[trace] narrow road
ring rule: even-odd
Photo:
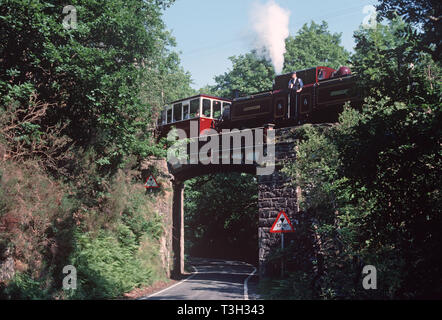
[[[170,287],[160,291],[142,299],[143,300],[242,300],[246,299],[255,300],[258,298],[256,294],[257,282],[256,270],[254,266],[243,262],[210,259],[192,258],[191,264],[195,272],[186,279]]]

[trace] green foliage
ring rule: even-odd
[[[56,289],[61,274],[61,269],[66,263],[70,251],[72,224],[71,214],[75,205],[67,193],[63,185],[58,184],[53,180],[35,163],[26,162],[19,165],[12,163],[1,163],[3,173],[0,180],[0,258],[3,262],[8,259],[13,259],[14,263],[15,277],[8,283],[2,283],[0,290],[0,296],[7,299],[43,299],[50,298]]]
[[[146,216],[142,214],[142,210],[146,210],[143,206],[146,201],[145,195],[137,194],[137,195],[133,195],[129,201],[129,205],[125,209],[122,214],[122,221],[129,229],[134,235],[138,244],[143,235],[148,234],[155,240],[159,240],[163,232],[162,218],[155,213],[151,213],[148,219],[146,219]]]
[[[0,163],[5,172],[0,181],[0,257],[9,249],[19,271],[16,278],[0,289],[2,296],[9,298],[113,298],[166,274],[159,255],[159,240],[163,233],[163,221],[146,198],[143,189],[132,175],[140,160],[152,155],[165,156],[164,142],[155,140],[155,126],[161,107],[168,101],[192,94],[190,74],[181,67],[178,54],[172,51],[175,41],[162,22],[162,10],[172,4],[172,0],[87,1],[75,0],[70,3],[77,10],[77,29],[64,30],[62,8],[68,4],[61,1],[41,1],[3,0],[0,5],[0,159],[10,159]],[[61,290],[62,267],[72,262],[80,272],[81,289],[67,295]],[[32,168],[21,169],[30,163]],[[126,173],[118,172],[123,167]]]
[[[90,299],[119,297],[129,291],[142,285],[149,285],[156,279],[163,277],[165,272],[163,269],[159,255],[159,240],[163,233],[163,219],[154,211],[152,200],[147,199],[143,188],[139,185],[138,180],[134,185],[130,174],[120,171],[112,178],[112,187],[104,186],[106,192],[99,201],[93,204],[97,206],[89,209],[80,208],[78,215],[78,228],[74,237],[75,245],[69,258],[70,263],[77,268],[79,283],[78,289],[70,294],[70,298],[81,299],[86,298]]]
[[[28,164],[22,169],[8,163],[2,170],[0,187],[0,257],[13,257],[18,271],[14,279],[0,286],[0,296],[6,299],[94,298],[114,298],[143,284],[151,284],[153,280],[163,278],[165,273],[159,254],[159,239],[163,233],[163,221],[153,209],[152,202],[145,198],[144,189],[137,184],[133,184],[127,174],[119,173],[115,179],[115,187],[109,189],[104,185],[105,192],[95,201],[91,201],[88,208],[85,201],[79,201],[75,193],[68,194],[68,187],[60,183],[56,183],[37,167]],[[63,266],[73,264],[81,273],[78,278],[81,286],[76,292],[66,292],[62,291]]]
[[[433,103],[440,101],[441,91],[439,80],[441,75],[440,65],[431,60],[430,56],[421,50],[419,43],[420,36],[417,27],[413,27],[399,18],[396,18],[386,25],[377,24],[376,28],[368,29],[361,28],[354,34],[357,42],[356,51],[352,58],[353,70],[360,76],[360,86],[365,91],[365,95],[375,96],[379,98],[388,96],[397,101],[409,103]]]
[[[440,19],[442,7],[439,0],[420,0],[416,1],[400,0],[380,0],[376,8],[380,17],[383,17],[392,20],[398,15],[404,19],[408,23],[420,26],[420,33],[419,37],[420,49],[425,52],[430,53],[435,61],[440,61],[442,52],[441,44],[440,40],[442,36],[442,33],[440,25]]]
[[[289,36],[286,40],[286,50],[285,57],[284,72],[291,72],[296,70],[300,70],[317,66],[327,66],[335,69],[342,65],[346,65],[349,58],[349,53],[341,46],[341,34],[335,33],[333,34],[328,31],[328,25],[324,20],[320,25],[312,21],[309,25],[305,23],[295,36]]]
[[[190,73],[185,71],[180,65],[180,60],[178,54],[172,51],[163,61],[152,66],[146,70],[146,79],[150,79],[142,85],[144,99],[149,103],[153,104],[157,108],[162,108],[165,104],[194,94],[195,92],[190,86],[192,82]],[[172,38],[171,41],[174,43]]]
[[[48,293],[48,289],[44,280],[36,280],[31,277],[28,273],[17,273],[8,285],[0,295],[3,296],[3,299],[24,300],[37,300],[48,299],[52,296]]]
[[[211,90],[218,95],[223,97],[232,98],[234,97],[234,91],[238,90],[240,94],[245,95],[271,89],[274,76],[274,69],[271,63],[267,59],[260,56],[256,51],[253,51],[244,55],[230,57],[232,64],[232,70],[221,75],[215,77],[216,85]]]
[[[177,54],[169,51],[174,42],[161,20],[162,8],[169,5],[174,1],[85,1],[81,0],[71,3],[76,9],[79,26],[75,29],[65,30],[62,23],[64,16],[61,12],[65,4],[58,1],[49,5],[46,1],[33,1],[29,3],[18,0],[5,0],[0,5],[1,26],[0,57],[0,104],[8,109],[13,102],[26,105],[31,92],[35,92],[39,101],[54,104],[55,108],[45,116],[42,125],[46,128],[58,123],[66,124],[62,134],[69,136],[77,146],[93,147],[97,153],[97,164],[108,169],[118,167],[129,154],[136,154],[142,157],[155,154],[160,150],[154,142],[152,129],[164,100],[191,92],[189,74],[181,69]]]
[[[250,261],[255,263],[257,259],[258,244],[257,235],[257,182],[255,177],[246,174],[233,173],[229,174],[220,174],[212,176],[205,176],[192,179],[186,182],[185,195],[185,235],[187,250],[192,255],[219,258],[230,258]]]
[[[304,272],[292,272],[287,278],[281,279],[272,279],[270,278],[262,279],[259,284],[259,291],[262,298],[266,300],[288,300],[293,299],[300,300],[304,299],[308,300],[313,298],[313,293],[310,285],[311,281],[312,275]]]
[[[353,70],[359,74],[359,84],[366,96],[362,110],[345,109],[335,127],[303,126],[296,160],[284,169],[302,189],[301,207],[312,218],[312,226],[320,240],[316,259],[310,298],[333,299],[399,299],[440,298],[442,294],[440,287],[434,284],[442,281],[438,254],[442,249],[442,239],[439,231],[442,227],[441,210],[441,152],[440,63],[432,60],[427,50],[421,49],[420,29],[405,22],[400,18],[396,17],[387,24],[379,24],[373,29],[361,29],[356,32],[356,53],[352,56]],[[378,278],[378,290],[362,290],[362,267],[369,264],[376,266]],[[292,298],[301,298],[298,294],[304,287],[304,282],[297,276],[306,270],[299,270],[280,284],[288,289],[287,281],[293,285],[293,290],[288,291]],[[391,3],[400,1],[382,1]]]
[[[441,135],[440,122],[441,113],[438,105],[426,105],[425,108],[384,101],[368,100],[361,113],[347,108],[341,116],[339,125],[331,129],[306,127],[303,140],[299,145],[297,160],[285,169],[296,181],[303,191],[302,208],[307,211],[317,223],[318,232],[324,244],[321,250],[324,260],[321,286],[317,296],[325,298],[410,298],[437,297],[441,295],[440,288],[432,284],[440,281],[440,268],[436,252],[442,251],[442,241],[439,231],[442,225],[439,209],[441,205],[440,188],[441,161],[440,142]],[[379,290],[370,293],[361,289],[360,281],[355,283],[360,271],[355,264],[355,258],[359,263],[375,265],[378,271]]]
[[[135,236],[126,226],[119,226],[119,236],[117,241],[113,235],[102,232],[95,238],[88,234],[76,234],[76,239],[75,248],[71,258],[71,264],[77,268],[78,289],[72,293],[72,298],[79,299],[90,299],[111,298],[119,296],[123,293],[141,285],[149,283],[152,271],[145,267],[140,260],[134,253],[138,247],[136,243]]]

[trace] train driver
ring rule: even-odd
[[[296,90],[297,93],[300,93],[302,90],[303,86],[303,82],[301,78],[298,78],[296,72],[293,72],[290,80],[288,85],[289,87],[289,89],[293,89]]]

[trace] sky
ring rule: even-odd
[[[229,57],[246,53],[253,49],[253,32],[251,27],[250,12],[254,3],[265,3],[270,0],[178,0],[164,12],[164,20],[167,27],[175,38],[177,43],[176,50],[180,52],[181,61],[185,70],[190,72],[194,82],[192,86],[198,89],[208,84],[213,85],[215,76],[227,72],[232,66]],[[360,26],[367,14],[363,12],[363,8],[368,5],[375,5],[377,0],[303,0],[272,0],[286,10],[290,11],[290,22],[289,27],[290,35],[295,35],[304,23],[308,23],[312,20],[319,23],[323,20],[328,23],[329,29],[332,33],[342,33],[342,44],[347,50],[352,51],[354,46],[353,32]]]

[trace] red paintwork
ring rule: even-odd
[[[336,72],[336,70],[332,68],[323,66],[318,66],[316,69],[316,82],[325,80],[331,78],[334,72]],[[319,70],[321,69],[324,70],[324,76],[322,79],[318,79]]]
[[[200,135],[206,130],[215,128],[215,126],[218,120],[210,119],[212,118],[202,117],[198,117],[200,118],[195,118],[174,123],[164,125],[160,126],[160,136],[162,137],[166,137],[170,130],[174,127],[177,129],[185,130],[187,137],[191,137],[190,126],[190,122],[193,121],[197,121],[198,123],[198,134]]]
[[[341,66],[337,72],[337,74],[338,76],[351,75],[351,71],[350,68],[349,68],[345,66]]]
[[[210,118],[202,116],[190,119],[171,123],[159,125],[160,137],[166,137],[170,130],[174,127],[186,131],[187,137],[191,137],[190,126],[191,121],[198,121],[198,134],[200,135],[202,132],[211,128],[215,128],[215,126],[218,120]],[[199,94],[194,96],[182,99],[169,103],[169,106],[186,101],[188,101],[200,98],[204,98],[217,100],[223,102],[232,103],[232,101],[230,100],[214,96],[203,94]]]
[[[199,130],[200,134],[204,132],[206,130],[215,128],[215,120],[211,119],[212,118],[200,117],[199,124]]]
[[[284,211],[283,210],[279,212],[279,213],[270,230],[270,233],[287,233],[294,232],[294,230],[293,225],[292,225],[290,220]],[[282,214],[288,223],[291,229],[292,230],[277,230],[279,231],[274,230],[278,221],[279,221]]]

